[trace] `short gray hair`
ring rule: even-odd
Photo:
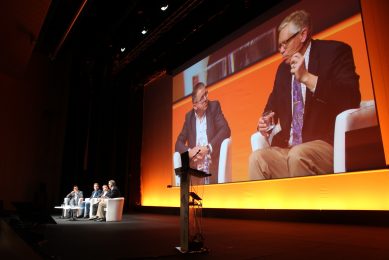
[[[278,32],[279,32],[283,29],[290,23],[292,23],[296,30],[292,33],[298,33],[296,32],[303,30],[301,29],[305,27],[308,29],[307,34],[308,34],[308,38],[311,38],[312,30],[312,26],[311,15],[307,12],[304,10],[299,10],[292,13],[285,18],[283,20],[280,24],[278,28]]]

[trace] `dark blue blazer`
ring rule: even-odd
[[[318,76],[318,81],[314,94],[307,89],[306,96],[302,136],[303,142],[315,140],[323,140],[333,145],[335,120],[337,115],[341,112],[348,109],[359,107],[361,99],[359,87],[359,77],[355,71],[355,66],[351,47],[344,43],[335,41],[313,40],[310,53],[308,71],[313,74]],[[292,118],[291,99],[291,84],[292,76],[290,72],[290,65],[281,63],[278,68],[273,89],[270,95],[264,111],[271,110],[275,112],[275,117],[280,120],[282,131],[275,135],[272,142],[272,146],[287,147],[289,141]]]
[[[96,190],[93,191],[90,197],[92,199],[93,198],[97,198],[101,197],[102,193],[102,190],[98,189],[100,190],[94,191]]]
[[[120,193],[119,189],[115,186],[107,192],[106,197],[111,198],[117,198],[121,196]]]

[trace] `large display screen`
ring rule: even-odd
[[[207,56],[199,58],[197,62],[177,73],[173,78],[172,122],[172,152],[175,156],[189,150],[191,167],[211,173],[212,177],[205,178],[205,184],[299,177],[327,174],[333,174],[386,167],[376,109],[359,1],[348,0],[344,1],[303,1],[291,8],[268,18]],[[298,10],[304,10],[310,14],[312,25],[312,40],[304,53],[290,60],[280,54],[304,37],[304,32],[287,33],[278,27],[285,17]],[[300,77],[293,66],[305,66],[314,82],[309,81],[300,88],[302,100],[296,100],[294,91],[295,78]],[[267,133],[260,129],[264,119],[263,112],[271,111],[272,118],[270,122],[273,128]],[[172,172],[172,185],[179,185],[179,178]],[[300,122],[297,115],[300,108],[294,104],[303,103]],[[300,124],[300,137],[296,135]]]

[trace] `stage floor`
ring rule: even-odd
[[[174,248],[179,245],[179,217],[174,215],[146,214],[137,214],[124,214],[122,222],[111,222],[105,223],[80,219],[73,221],[58,219],[58,215],[53,217],[58,224],[47,224],[44,230],[45,242],[41,244],[42,251],[56,259],[156,259],[160,258],[169,259],[193,258],[226,259],[389,259],[389,227],[382,227],[330,224],[267,221],[217,218],[202,218],[205,245],[210,251],[205,254],[191,254],[183,255]]]

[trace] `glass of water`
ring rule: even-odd
[[[269,110],[270,111],[265,111],[262,115],[263,120],[266,125],[267,126],[265,131],[267,132],[271,132],[275,126],[274,120],[274,116],[273,111]]]

